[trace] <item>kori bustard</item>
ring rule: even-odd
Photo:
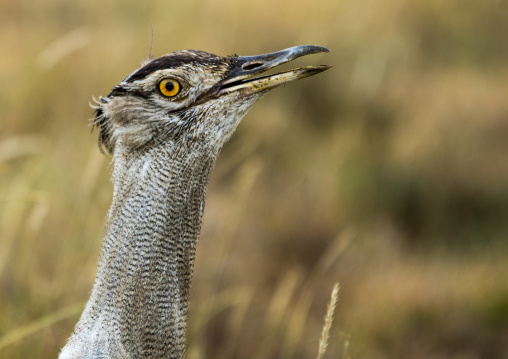
[[[99,131],[99,145],[113,155],[113,174],[114,194],[108,217],[95,281],[90,298],[74,331],[60,355],[60,359],[75,358],[183,358],[185,351],[188,301],[197,239],[199,235],[209,174],[221,149],[249,109],[268,91],[278,86],[322,72],[331,66],[309,66],[265,76],[258,75],[301,56],[329,51],[324,47],[308,45],[294,47],[265,55],[241,57],[237,56],[220,57],[206,52],[190,50],[174,52],[146,63],[115,86],[107,97],[99,97],[94,124]]]

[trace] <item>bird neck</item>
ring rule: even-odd
[[[188,153],[175,155],[170,148],[148,150],[141,155],[132,156],[121,150],[116,151],[113,177],[114,187],[114,196],[109,213],[97,275],[90,299],[76,328],[75,335],[81,333],[86,336],[87,350],[91,353],[98,350],[106,357],[152,357],[181,358],[184,354],[189,293],[193,270],[196,243],[200,231],[207,180],[215,159]]]

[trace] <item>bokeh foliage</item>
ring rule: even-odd
[[[98,152],[95,134],[89,135],[90,99],[104,94],[148,56],[153,26],[155,56],[187,47],[222,54],[254,55],[301,44],[318,44],[332,49],[332,53],[297,60],[297,65],[333,64],[330,71],[271,92],[248,115],[219,158],[209,186],[203,229],[198,249],[189,320],[189,358],[308,358],[316,356],[321,326],[332,284],[340,280],[341,292],[327,358],[341,357],[346,350],[352,358],[502,358],[508,350],[508,219],[508,44],[508,3],[501,1],[439,0],[345,0],[232,2],[228,1],[125,1],[1,0],[0,11],[0,358],[54,358],[71,332],[93,284],[105,216],[112,196],[110,158]]]

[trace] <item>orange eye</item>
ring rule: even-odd
[[[180,91],[181,86],[179,82],[173,79],[164,79],[159,82],[158,86],[161,93],[163,95],[167,97],[173,97],[177,95]]]

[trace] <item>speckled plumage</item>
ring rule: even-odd
[[[94,122],[99,131],[99,144],[113,154],[114,168],[113,174],[114,194],[107,221],[104,240],[95,282],[90,298],[72,336],[60,354],[60,359],[79,358],[183,358],[185,351],[187,307],[197,239],[199,235],[209,174],[223,145],[231,135],[244,115],[265,92],[279,84],[290,81],[270,78],[269,84],[259,88],[260,80],[248,82],[244,78],[263,71],[257,61],[252,69],[244,70],[246,64],[254,63],[253,58],[221,57],[199,51],[187,50],[169,54],[149,62],[131,74],[112,90],[108,97],[99,99]],[[156,88],[161,78],[177,79],[182,86],[180,92],[173,98],[165,98]],[[295,55],[291,53],[279,55],[289,60],[308,53],[323,52],[323,48],[313,47]],[[311,68],[305,70],[306,76],[322,71],[324,67],[312,72]],[[301,70],[292,80],[304,77]]]

